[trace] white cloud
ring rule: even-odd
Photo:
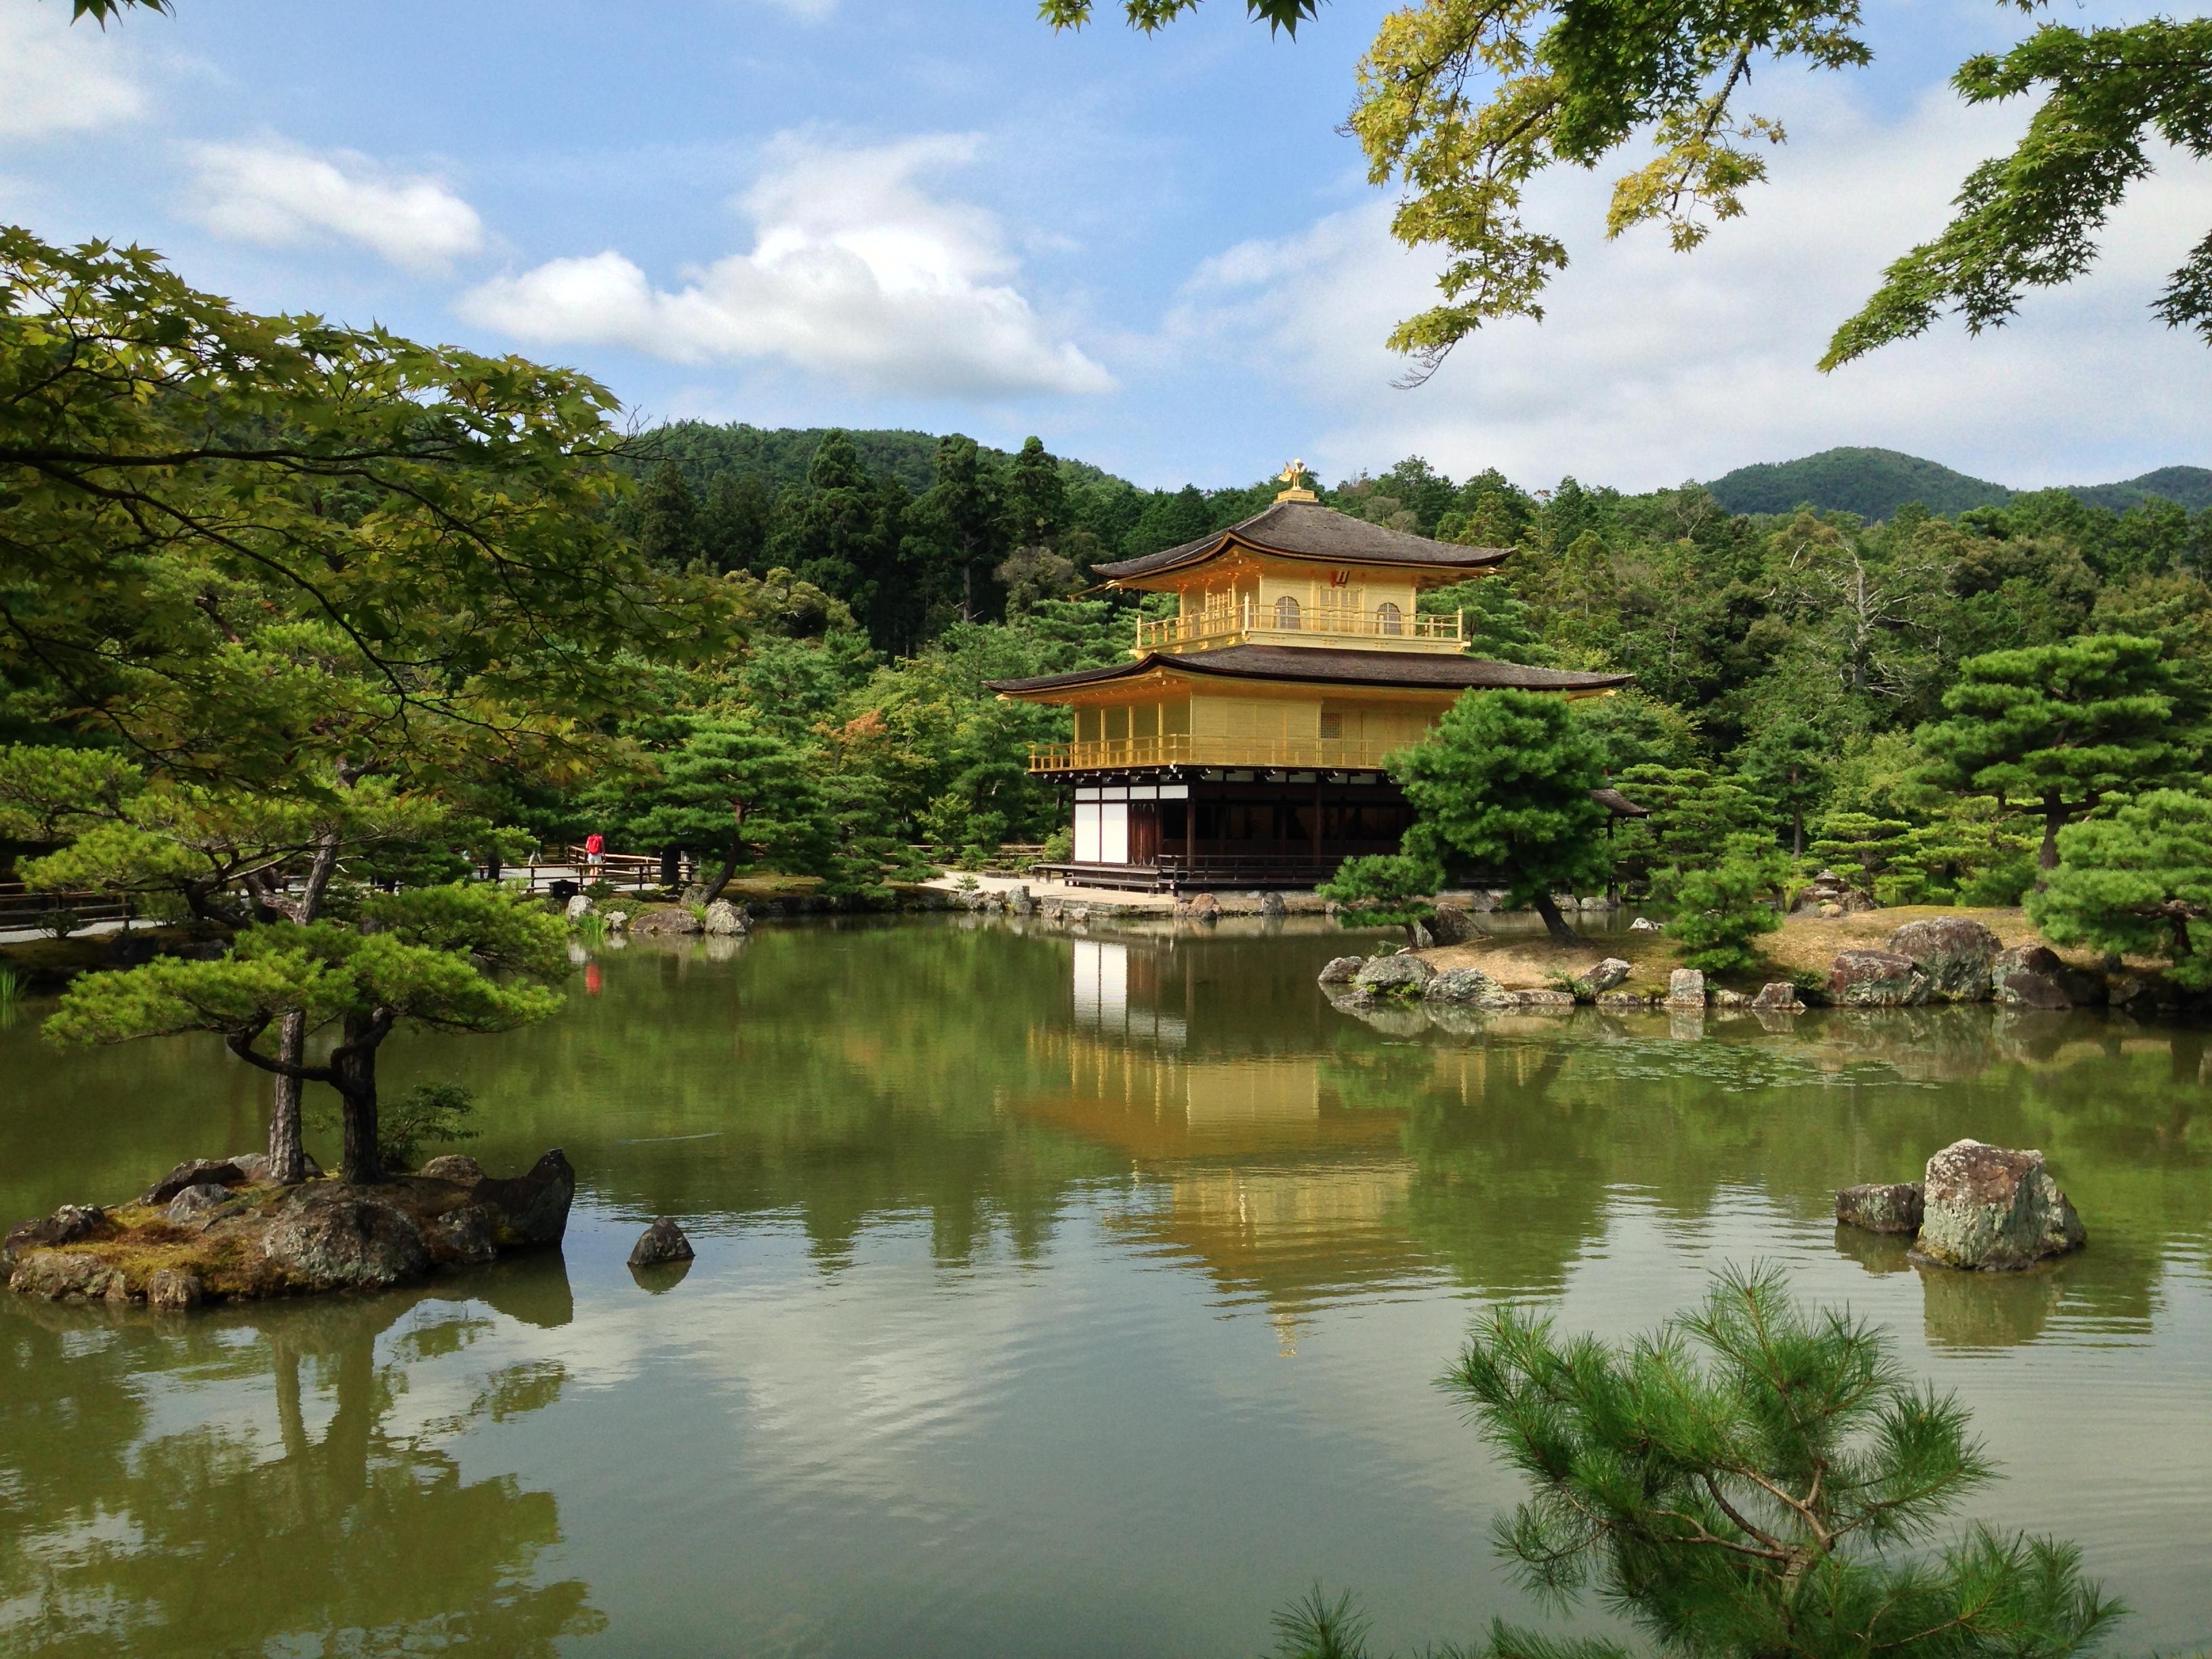
[[[0,9],[0,139],[32,137],[89,130],[130,119],[143,112],[147,101],[143,89],[118,62],[125,49],[112,32],[105,33],[88,22],[72,28],[67,7],[58,3],[16,4]]]
[[[249,143],[200,145],[194,151],[194,216],[220,236],[276,246],[295,246],[336,238],[365,246],[395,264],[434,270],[484,246],[483,222],[471,205],[433,176],[393,176],[365,156],[345,151],[318,153],[279,140]]]
[[[842,148],[786,133],[770,143],[763,175],[737,202],[755,226],[752,251],[684,270],[681,288],[659,289],[636,263],[617,251],[560,259],[480,286],[461,301],[465,318],[535,343],[623,346],[681,364],[767,359],[834,374],[870,388],[937,398],[984,398],[1029,393],[1095,393],[1112,389],[1111,376],[1072,343],[1056,340],[1012,281],[1018,269],[994,215],[928,192],[921,181],[974,161],[975,138],[935,135],[869,148]]]
[[[2103,257],[2084,283],[2030,297],[2014,324],[1973,339],[1954,320],[1824,377],[1813,369],[1830,333],[1876,286],[1882,264],[1941,227],[1957,185],[1972,163],[2009,145],[2014,112],[1969,112],[1940,89],[1900,120],[1881,123],[1835,94],[1807,92],[1789,112],[1793,143],[1772,155],[1773,182],[1749,197],[1749,217],[1721,226],[1698,252],[1677,256],[1656,228],[1603,240],[1604,177],[1548,179],[1533,218],[1565,233],[1574,263],[1547,295],[1547,321],[1488,327],[1463,343],[1425,389],[1391,390],[1405,363],[1381,346],[1395,321],[1434,302],[1433,257],[1412,255],[1389,240],[1384,204],[1331,215],[1295,237],[1237,245],[1202,264],[1152,349],[1157,359],[1230,358],[1278,381],[1316,414],[1307,449],[1334,471],[1378,465],[1413,451],[1455,472],[1494,464],[1525,483],[1548,483],[1565,473],[1626,488],[1654,487],[1845,443],[1894,447],[2011,483],[2096,481],[2203,455],[2212,444],[2212,356],[2195,337],[2166,331],[2147,311],[2168,271],[2212,221],[2212,179],[2184,164],[2140,189],[2113,221]]]

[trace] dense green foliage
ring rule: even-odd
[[[1757,969],[1762,961],[1753,944],[1758,936],[1778,930],[1782,919],[1775,901],[1790,874],[1787,857],[1767,838],[1754,834],[1728,836],[1717,860],[1662,872],[1656,890],[1676,911],[1669,930],[1682,946],[1682,965],[1707,972],[1739,972]]]
[[[1487,1442],[1528,1480],[1533,1493],[1498,1530],[1498,1547],[1532,1589],[1567,1602],[1593,1589],[1662,1653],[1765,1659],[1986,1659],[2032,1654],[2054,1659],[2090,1649],[2123,1611],[2083,1576],[2075,1547],[1978,1526],[1940,1542],[1936,1529],[1993,1472],[1958,1401],[1911,1385],[1883,1334],[1844,1312],[1808,1313],[1791,1302],[1783,1274],[1723,1274],[1702,1306],[1619,1348],[1589,1337],[1561,1339],[1553,1322],[1509,1305],[1484,1315],[1443,1386],[1464,1403]],[[1365,1651],[1357,1608],[1316,1594],[1279,1620],[1284,1654],[1351,1658]],[[1474,1652],[1500,1659],[1614,1659],[1637,1650],[1605,1638],[1565,1640],[1498,1623]]]
[[[1321,896],[1339,905],[1339,921],[1346,927],[1397,927],[1404,928],[1410,940],[1418,940],[1419,929],[1437,914],[1430,898],[1443,884],[1442,872],[1422,856],[1403,854],[1356,857],[1346,860],[1333,878],[1316,890]]]
[[[1646,225],[1662,227],[1678,252],[1698,247],[1717,223],[1746,213],[1745,192],[1767,178],[1765,149],[1786,138],[1781,122],[1744,108],[1756,75],[1784,64],[1821,71],[1863,68],[1873,61],[1858,0],[1808,0],[1784,6],[1688,0],[1662,9],[1556,3],[1502,6],[1479,0],[1419,0],[1388,14],[1358,70],[1358,94],[1346,126],[1364,150],[1370,183],[1400,191],[1391,230],[1407,246],[1443,249],[1438,304],[1397,325],[1388,343],[1416,359],[1409,380],[1425,380],[1458,342],[1501,319],[1543,319],[1545,289],[1570,258],[1563,240],[1523,218],[1529,184],[1559,164],[1594,170],[1618,153],[1648,148],[1650,156],[1614,180],[1605,224],[1609,237]],[[2008,155],[1982,161],[1967,174],[1943,232],[1891,263],[1876,293],[1833,333],[1820,366],[1828,370],[1956,313],[1974,333],[2009,321],[2027,289],[2067,283],[2091,267],[2108,216],[2168,152],[2199,159],[2212,152],[2212,20],[2156,18],[2087,28],[2047,21],[2004,50],[1971,55],[1949,78],[1966,105],[2030,100],[2026,131]],[[2212,236],[2192,247],[2151,309],[2167,325],[2212,337]],[[1123,0],[1129,23],[1152,32],[1201,0]],[[1291,33],[1316,0],[1245,0],[1249,15]],[[1092,0],[1043,0],[1042,15],[1061,28],[1089,21]]]
[[[2028,897],[2029,914],[2048,937],[2061,945],[2082,945],[2109,953],[2167,958],[2170,976],[2179,984],[2197,990],[2212,989],[2212,954],[2191,927],[2212,917],[2212,799],[2178,791],[2150,791],[2119,806],[2112,817],[2069,825],[2057,835],[2058,863],[2043,890]]]
[[[1394,758],[1392,770],[1419,817],[1407,840],[1409,849],[1440,867],[1457,864],[1500,882],[1510,904],[1534,906],[1555,939],[1574,940],[1553,896],[1603,886],[1608,867],[1601,837],[1607,813],[1591,796],[1603,778],[1601,750],[1562,699],[1538,693],[1504,690],[1467,694],[1447,713],[1429,738]]]

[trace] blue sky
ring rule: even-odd
[[[2090,281],[2032,301],[2018,325],[1975,341],[1948,327],[1826,378],[1810,365],[1888,258],[1937,227],[1961,175],[2018,129],[2017,112],[1962,112],[1942,83],[1960,55],[2021,28],[1992,3],[1875,4],[1869,19],[1878,66],[1857,76],[1763,76],[1753,104],[1791,129],[1750,212],[1686,258],[1650,230],[1608,245],[1600,233],[1607,174],[1547,182],[1534,203],[1574,255],[1542,325],[1513,324],[1468,343],[1425,389],[1402,392],[1381,340],[1395,318],[1425,303],[1435,260],[1396,248],[1341,120],[1382,4],[1334,0],[1292,44],[1251,24],[1226,0],[1149,40],[1106,18],[1078,36],[1048,31],[1026,0],[677,0],[648,7],[506,0],[301,6],[265,0],[176,0],[177,15],[69,27],[65,0],[0,0],[0,213],[58,240],[103,236],[159,246],[194,281],[264,309],[301,309],[580,366],[611,385],[635,416],[963,430],[1003,446],[1028,434],[1151,484],[1245,483],[1297,454],[1336,477],[1419,453],[1455,476],[1492,464],[1531,486],[1565,476],[1642,489],[1845,443],[1898,447],[2014,484],[2101,481],[2176,462],[2212,463],[2212,353],[2148,316],[2162,276],[2212,221],[2203,169],[2168,167],[2124,209]]]

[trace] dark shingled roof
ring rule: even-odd
[[[1443,571],[1473,570],[1496,565],[1510,556],[1510,550],[1473,548],[1443,543],[1374,525],[1314,502],[1277,502],[1249,519],[1182,545],[1129,561],[1096,565],[1095,573],[1112,580],[1153,574],[1208,557],[1231,537],[1285,556],[1341,564],[1376,564],[1432,567]]]
[[[1239,645],[1183,653],[1150,653],[1128,663],[1047,677],[987,682],[991,690],[1017,694],[1103,684],[1142,674],[1158,666],[1187,673],[1230,678],[1305,682],[1451,691],[1507,688],[1564,691],[1604,690],[1629,684],[1632,675],[1553,670],[1459,656],[1320,647]]]

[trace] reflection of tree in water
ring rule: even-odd
[[[31,1304],[0,1316],[9,1397],[0,1409],[0,1644],[47,1656],[137,1651],[179,1655],[299,1651],[369,1655],[453,1648],[504,1655],[551,1655],[558,1638],[601,1628],[581,1582],[532,1583],[540,1553],[562,1540],[555,1498],[502,1474],[470,1482],[440,1440],[486,1420],[504,1421],[551,1404],[566,1379],[558,1366],[530,1361],[484,1374],[464,1408],[422,1431],[401,1431],[392,1420],[412,1363],[468,1346],[491,1322],[417,1297],[392,1295],[170,1322]],[[146,1379],[164,1376],[256,1401],[255,1419],[169,1428]],[[377,1339],[412,1309],[435,1305],[441,1316],[412,1328],[380,1359]],[[509,1279],[524,1299],[546,1302],[543,1288]]]

